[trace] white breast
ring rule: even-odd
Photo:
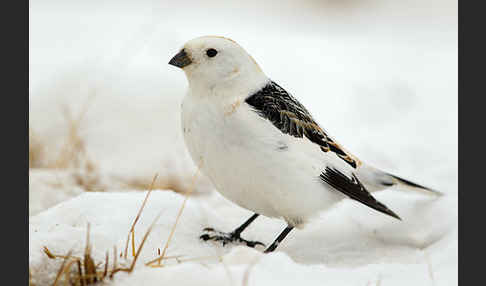
[[[228,99],[188,94],[183,101],[182,112],[182,124],[186,145],[194,161],[205,175],[209,177],[219,192],[224,196],[240,206],[269,217],[281,217],[294,226],[302,225],[308,217],[331,206],[345,196],[329,188],[318,177],[328,164],[342,164],[341,160],[331,157],[336,155],[321,152],[318,146],[305,139],[293,137],[282,133],[267,120],[261,117],[246,104],[243,97]]]

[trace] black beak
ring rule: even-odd
[[[169,64],[180,68],[183,68],[187,66],[193,62],[191,60],[183,48],[179,53],[174,56],[169,62]]]

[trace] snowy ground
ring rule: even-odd
[[[242,285],[244,273],[250,268],[249,285],[267,285],[271,281],[285,285],[293,285],[299,281],[306,281],[307,285],[322,285],[323,281],[335,285],[368,285],[366,283],[388,285],[454,285],[457,275],[455,271],[457,256],[457,230],[454,226],[456,218],[449,210],[455,207],[456,201],[451,197],[433,201],[402,196],[400,200],[392,201],[392,196],[379,196],[405,218],[403,223],[375,213],[350,201],[345,202],[313,224],[301,231],[295,231],[280,247],[278,252],[268,255],[246,247],[221,246],[202,242],[198,238],[203,227],[214,226],[224,230],[231,230],[252,213],[230,204],[217,194],[190,199],[177,226],[175,234],[167,252],[167,256],[182,256],[179,264],[169,261],[165,268],[151,268],[142,265],[157,257],[157,249],[163,249],[183,199],[181,195],[168,191],[156,191],[151,194],[136,230],[135,241],[139,244],[144,233],[159,212],[163,213],[145,244],[135,271],[131,275],[119,274],[113,279],[116,285],[152,284],[170,282],[180,285],[192,285],[196,283],[204,285]],[[105,252],[116,245],[118,250],[123,250],[131,224],[145,196],[145,192],[86,193],[47,210],[30,219],[30,264],[37,283],[46,284],[55,278],[60,262],[55,263],[42,252],[42,247],[47,246],[53,253],[64,254],[73,249],[73,255],[82,256],[84,249],[87,223],[91,224],[90,241],[94,248],[94,261],[104,261]],[[261,240],[269,244],[284,226],[282,222],[260,217],[244,234],[247,239]]]
[[[350,201],[344,202],[303,230],[292,232],[275,254],[263,255],[258,251],[242,247],[222,247],[198,241],[202,227],[210,226],[229,231],[251,214],[221,198],[206,179],[198,176],[194,192],[199,195],[190,197],[168,249],[168,255],[182,255],[180,264],[169,260],[167,267],[153,268],[142,265],[157,256],[157,249],[163,248],[183,200],[183,195],[166,190],[153,192],[135,230],[137,244],[158,212],[162,214],[149,237],[133,273],[116,273],[114,285],[159,284],[167,282],[178,285],[295,285],[304,282],[309,285],[457,285],[457,4],[453,1],[370,1],[323,1],[249,2],[242,6],[214,1],[166,1],[30,1],[29,126],[40,149],[37,164],[29,173],[29,254],[31,274],[35,285],[51,285],[62,261],[49,259],[41,250],[44,245],[57,254],[64,254],[71,249],[79,256],[84,249],[87,222],[91,223],[91,239],[95,261],[103,261],[106,250],[122,249],[130,226],[142,202],[154,174],[159,173],[155,188],[189,191],[196,170],[185,149],[179,129],[179,104],[187,84],[183,74],[166,63],[185,41],[200,35],[213,34],[229,36],[246,48],[271,78],[293,93],[311,112],[320,124],[342,144],[366,162],[446,193],[445,197],[434,201],[389,190],[376,195],[405,220],[400,223]],[[283,222],[259,217],[245,233],[246,238],[270,243],[284,226]],[[63,164],[64,146],[81,141],[81,164]],[[72,119],[86,110],[74,133],[69,133]]]

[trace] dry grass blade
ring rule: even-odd
[[[169,190],[173,191],[177,193],[185,193],[188,191],[187,188],[183,182],[185,181],[185,178],[180,178],[173,175],[166,175],[168,176],[159,177],[156,184],[154,185],[154,189]],[[116,179],[122,183],[125,188],[139,190],[146,190],[148,183],[145,179],[133,178],[128,180],[122,177]]]
[[[79,278],[80,284],[82,286],[84,286],[84,280],[80,278],[83,277],[81,262],[79,259],[77,262],[77,269],[79,274],[80,280]]]
[[[94,261],[91,256],[91,249],[89,241],[90,233],[90,224],[88,223],[87,227],[87,231],[86,244],[84,256],[84,278],[87,279],[86,283],[88,284],[93,283],[97,281],[96,276],[96,267]]]
[[[131,234],[131,239],[132,253],[132,257],[136,256],[135,255],[135,238],[134,231],[132,231]]]
[[[116,245],[114,247],[114,256],[113,269],[110,275],[109,276],[110,279],[112,279],[116,269],[117,269],[118,265],[117,267],[117,257],[118,257]]]
[[[71,111],[67,105],[62,105],[61,109],[64,115],[65,119],[68,124],[68,134],[66,143],[63,146],[57,159],[52,167],[57,168],[66,168],[73,164],[77,167],[79,167],[81,157],[86,157],[86,152],[84,140],[82,138],[79,133],[79,129],[81,125],[81,122],[88,109],[89,103],[89,99],[85,103],[84,107],[77,117],[73,116]]]
[[[29,266],[29,286],[35,286],[33,282],[32,281],[32,276],[31,271]]]
[[[74,116],[67,104],[61,105],[61,107],[65,120],[67,132],[58,141],[63,141],[63,145],[59,148],[49,148],[45,146],[45,142],[53,142],[52,137],[47,140],[40,140],[33,131],[29,130],[29,138],[32,142],[29,142],[29,168],[36,168],[69,169],[76,171],[72,174],[78,185],[88,191],[98,190],[100,187],[100,179],[99,174],[96,169],[96,165],[90,158],[87,151],[86,145],[81,132],[81,122],[88,108],[91,98],[88,98],[83,109],[78,116]],[[54,157],[52,151],[60,149]]]
[[[56,286],[58,283],[61,276],[64,271],[66,264],[66,263],[70,256],[71,258],[72,250],[70,250],[65,256],[61,265],[59,269],[53,284],[53,286]]]
[[[188,193],[186,194],[183,202],[179,210],[174,224],[172,228],[166,243],[164,247],[161,255],[157,258],[153,260],[146,263],[147,266],[155,262],[156,262],[160,265],[161,262],[164,258],[171,240],[176,228],[183,211],[185,207],[187,201],[195,186],[196,179],[199,172],[199,168],[194,175],[193,178],[192,182],[192,186]]]
[[[121,271],[128,272],[128,273],[132,272],[135,266],[137,260],[146,241],[149,235],[156,223],[160,217],[161,215],[161,211],[154,220],[144,235],[140,245],[138,248],[133,261],[132,262],[129,268],[119,268],[114,270],[113,272]]]
[[[175,232],[176,227],[178,223],[184,209],[187,201],[189,197],[186,195],[182,204],[181,208],[180,208],[176,218],[176,220],[172,228],[167,241],[163,249],[162,253],[158,262],[162,261],[164,258],[171,240]]]
[[[105,257],[105,264],[104,271],[102,276],[102,280],[107,276],[108,272],[109,258],[109,254],[107,250]]]
[[[83,277],[85,278],[87,284],[89,284],[93,283],[97,281],[96,274],[97,276],[96,267],[93,260],[90,255],[91,254],[86,254],[84,258],[84,268],[85,272]]]
[[[195,261],[200,261],[215,260],[220,261],[221,259],[221,257],[219,256],[203,256],[201,257],[196,257],[185,259],[177,259],[178,263],[190,262]]]
[[[183,255],[177,255],[173,256],[168,256],[164,257],[164,260],[174,259],[179,262],[181,260],[178,258],[185,256]],[[146,266],[153,267],[151,268],[155,268],[162,267],[159,265],[150,265],[152,264],[156,261],[157,261],[158,258],[155,259],[151,261],[146,263]]]
[[[71,256],[61,255],[54,254],[45,246],[43,247],[43,251],[50,259],[65,258],[70,258],[79,259],[81,258],[75,256],[69,255]]]
[[[59,257],[60,257],[60,256],[52,254],[49,249],[45,246],[43,248],[44,253],[51,259],[55,259]]]
[[[30,128],[29,129],[29,168],[37,168],[42,166],[44,157],[45,148],[43,143],[34,131]]]
[[[64,268],[63,272],[65,276],[64,283],[66,285],[70,285],[68,284],[71,280],[71,266],[79,261],[80,260],[75,259],[70,261],[69,261]]]
[[[109,273],[111,278],[114,272],[110,273],[108,269],[109,263],[109,255],[106,251],[104,271],[97,271],[98,267],[103,263],[100,261],[97,265],[91,255],[90,232],[90,224],[88,223],[87,227],[86,244],[83,256],[83,259],[71,255],[72,250],[66,255],[56,255],[49,251],[48,247],[44,247],[44,251],[48,257],[52,259],[59,258],[63,258],[63,262],[55,280],[54,285],[58,285],[59,284],[64,273],[64,285],[90,285],[103,280]],[[115,261],[114,270],[116,266],[116,258],[117,254],[115,249],[114,256]],[[72,275],[73,270],[77,272],[73,278]],[[72,269],[75,263],[77,267],[73,269]]]
[[[93,274],[85,274],[81,277],[76,276],[74,282],[71,280],[70,279],[71,285],[74,285],[80,284],[85,285],[92,285],[102,281],[102,274],[101,272],[97,272]],[[91,279],[91,281],[96,280],[95,282],[89,283],[86,282],[89,281],[90,281]],[[87,283],[88,284],[81,284],[83,283]]]
[[[109,254],[107,250],[104,263],[104,269],[98,271],[98,267],[101,267],[102,262],[95,263],[95,262],[91,255],[92,248],[90,242],[90,224],[87,225],[86,243],[83,258],[79,258],[71,255],[72,251],[69,251],[67,255],[55,255],[46,247],[43,248],[45,254],[51,259],[63,258],[62,264],[57,274],[53,285],[59,285],[60,282],[63,281],[65,285],[90,285],[104,280],[104,278],[108,276],[111,280],[116,272],[121,271],[131,273],[134,268],[146,241],[153,228],[160,217],[162,213],[159,213],[147,230],[143,237],[141,242],[134,255],[134,259],[133,260],[128,268],[118,268],[117,263],[117,259],[118,253],[115,245],[113,254],[114,258],[113,267],[111,271],[109,269]],[[78,266],[72,269],[75,264]],[[61,277],[65,277],[62,280]]]
[[[155,174],[148,191],[145,197],[141,207],[138,212],[130,228],[127,238],[124,254],[124,257],[126,260],[128,251],[128,246],[130,239],[130,235],[132,235],[132,255],[135,256],[134,251],[135,246],[134,245],[134,230],[135,226],[139,219],[147,201],[149,196],[153,189],[153,187],[158,176],[158,174]]]
[[[90,285],[99,281],[103,281],[105,277],[113,278],[114,274],[120,271],[131,273],[134,268],[149,235],[160,217],[162,212],[158,214],[145,233],[138,247],[135,252],[134,228],[140,217],[150,194],[153,189],[153,185],[157,179],[157,175],[155,175],[150,188],[146,195],[141,207],[131,226],[128,238],[132,237],[132,254],[135,257],[128,268],[119,268],[117,264],[117,259],[118,253],[115,245],[114,248],[114,259],[112,271],[109,270],[109,255],[106,251],[104,270],[97,271],[98,267],[101,267],[102,262],[95,263],[95,262],[91,255],[92,248],[90,242],[90,223],[87,224],[86,243],[84,251],[83,258],[76,257],[71,255],[72,251],[71,251],[66,255],[57,255],[52,253],[48,248],[44,246],[43,251],[50,259],[62,258],[63,260],[61,267],[58,272],[53,285],[59,285],[62,276],[65,283],[71,285]],[[71,269],[77,263],[77,268]],[[124,253],[120,253],[121,258]],[[126,247],[125,256],[127,252],[127,248]],[[129,241],[127,240],[127,246]]]

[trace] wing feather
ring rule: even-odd
[[[385,205],[376,200],[365,188],[353,173],[351,178],[345,175],[337,169],[329,167],[326,167],[325,171],[321,173],[320,178],[327,184],[351,198],[364,204],[369,207],[398,219],[401,220],[399,216],[392,211]]]
[[[361,163],[359,160],[343,149],[340,145],[327,135],[325,131],[316,123],[306,108],[281,87],[271,80],[267,85],[255,93],[249,96],[245,101],[262,117],[272,122],[274,126],[284,133],[299,138],[305,138],[318,145],[323,152],[332,152],[348,164],[355,170]],[[334,167],[327,166],[325,170],[319,176],[325,184],[355,200],[369,207],[398,219],[401,218],[383,204],[376,200],[365,188],[351,170],[346,170],[346,172],[351,171],[349,177]]]
[[[357,168],[361,163],[359,160],[343,149],[340,145],[327,135],[323,129],[317,124],[304,106],[290,94],[273,81],[270,81],[267,85],[255,93],[251,95],[245,100],[260,116],[271,121],[274,126],[284,133],[299,138],[306,138],[312,142],[320,146],[323,152],[333,152],[340,158],[354,168]]]

